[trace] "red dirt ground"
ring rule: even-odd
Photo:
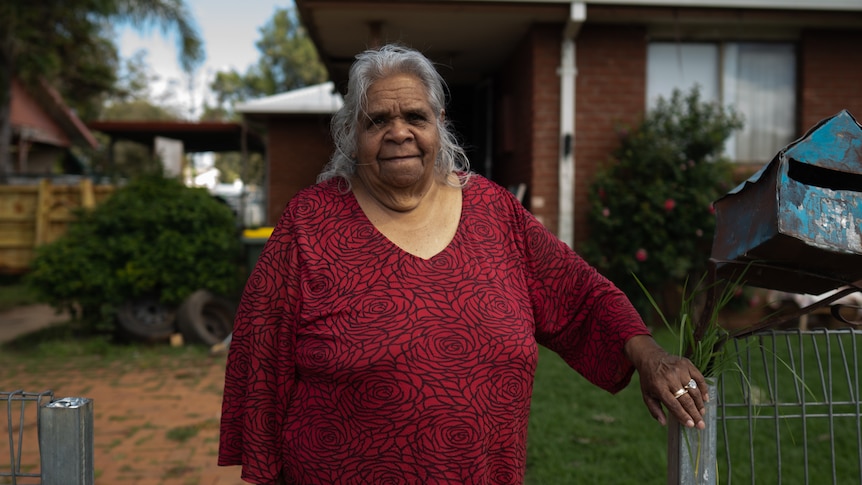
[[[85,397],[92,400],[94,413],[94,456],[96,485],[242,485],[239,467],[217,467],[216,460],[219,422],[225,363],[225,355],[211,357],[198,352],[197,356],[142,368],[131,365],[65,365],[0,369],[0,391],[9,392],[19,390],[36,393],[51,390],[55,399],[67,397]],[[37,447],[35,402],[28,402],[25,407],[24,436],[21,460],[22,470],[28,473],[39,473],[39,460]],[[0,484],[13,483],[7,475],[11,474],[6,400],[0,406]],[[14,443],[17,448],[20,402],[12,406]],[[39,478],[18,478],[17,483],[22,485],[39,484]],[[4,325],[4,314],[0,314],[0,326]]]

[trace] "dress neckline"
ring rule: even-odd
[[[425,262],[431,262],[449,252],[452,247],[456,245],[460,239],[464,224],[465,215],[467,211],[466,196],[466,185],[460,189],[461,203],[461,209],[456,229],[450,241],[439,251],[427,258],[415,254],[405,249],[393,241],[377,228],[362,208],[355,194],[352,190],[348,191],[347,195],[353,210],[359,214],[363,223],[368,225],[376,236],[384,241],[388,245],[400,253],[413,259]]]

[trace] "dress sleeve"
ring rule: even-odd
[[[625,342],[634,336],[650,333],[642,319],[625,294],[584,260],[524,209],[519,212],[524,234],[524,248],[527,265],[527,278],[536,326],[535,335],[539,343],[557,353],[573,368],[594,384],[612,393],[622,390],[630,381],[634,368],[624,353]]]
[[[227,362],[222,409],[218,465],[242,465],[242,478],[252,483],[270,484],[276,481],[281,472],[281,432],[291,387],[294,382],[294,366],[295,326],[299,304],[298,264],[297,251],[290,217],[286,212],[265,245],[244,289],[236,314]]]

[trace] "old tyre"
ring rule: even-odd
[[[185,341],[202,343],[210,346],[222,342],[232,331],[235,311],[232,304],[225,299],[217,296],[207,290],[197,290],[184,301],[177,311],[177,323]]]
[[[117,320],[120,328],[131,337],[147,341],[158,341],[167,340],[176,330],[176,309],[162,303],[156,297],[145,297],[127,301],[117,310]]]

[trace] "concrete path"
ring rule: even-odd
[[[48,305],[39,304],[17,307],[7,311],[0,312],[0,343],[8,342],[22,335],[45,328],[51,325],[66,322],[70,319],[67,314],[57,314],[53,308]]]

